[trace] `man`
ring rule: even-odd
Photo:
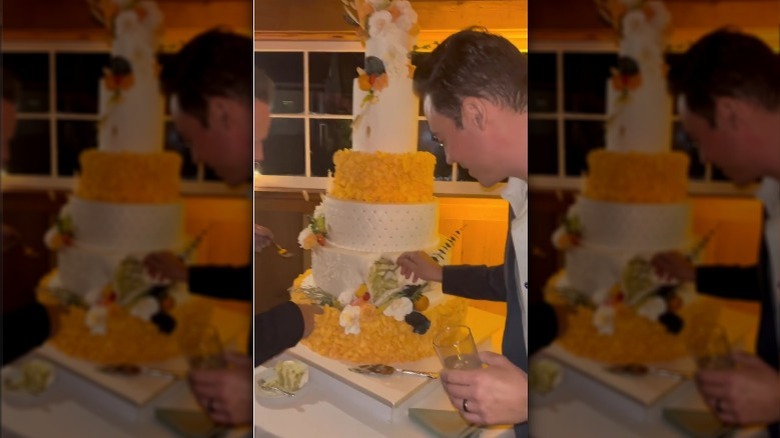
[[[173,65],[163,71],[163,89],[170,99],[172,119],[179,133],[191,148],[194,161],[206,164],[229,185],[252,182],[252,123],[257,122],[254,149],[262,148],[262,141],[267,135],[271,121],[268,110],[271,81],[261,81],[257,84],[256,99],[252,102],[252,43],[250,38],[219,30],[212,30],[199,35],[185,45],[177,55]],[[221,370],[192,370],[189,376],[190,385],[197,399],[215,422],[232,425],[245,424],[252,422],[252,362],[249,357],[230,354],[227,358],[232,367]],[[225,298],[252,300],[252,267],[200,266],[187,268],[173,253],[156,253],[147,257],[145,261],[151,274],[179,281],[186,281],[193,292]],[[257,351],[268,358],[294,345],[312,330],[316,306],[300,306],[287,302],[263,314],[256,315]],[[256,251],[267,245],[273,236],[268,229],[255,227]],[[253,109],[260,109],[253,120]]]
[[[778,341],[780,337],[778,321],[780,296],[780,144],[780,63],[769,47],[755,37],[729,30],[718,30],[704,37],[692,46],[684,56],[678,68],[670,71],[670,83],[674,94],[678,96],[678,110],[683,127],[699,149],[701,160],[718,166],[735,184],[747,184],[763,178],[758,194],[764,205],[765,216],[759,265],[747,267],[701,266],[697,269],[679,253],[658,254],[653,261],[660,275],[695,282],[699,291],[728,298],[760,300],[761,304],[761,317],[757,342],[757,356],[740,353],[735,354],[736,368],[728,370],[707,370],[697,373],[697,383],[705,400],[723,422],[734,424],[769,423],[770,436],[780,436],[780,385]]]
[[[426,255],[418,252],[402,254],[398,260],[404,274],[442,282],[444,292],[476,299],[507,301],[507,318],[501,355],[481,351],[480,358],[488,367],[478,370],[444,370],[441,379],[450,400],[467,421],[479,424],[513,424],[517,437],[526,437],[528,411],[527,360],[527,242],[527,59],[507,39],[476,29],[468,29],[450,36],[431,53],[429,59],[415,71],[414,86],[423,103],[425,113],[432,133],[445,150],[448,163],[457,162],[484,186],[491,186],[507,178],[509,182],[502,196],[509,201],[512,217],[504,265],[491,268],[468,266],[445,267],[444,272]]]

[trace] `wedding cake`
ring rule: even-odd
[[[296,301],[313,301],[324,305],[324,314],[316,317],[315,330],[303,343],[316,352],[337,359],[366,363],[377,362],[386,363],[410,361],[433,355],[432,340],[441,327],[463,323],[466,311],[465,300],[443,295],[439,285],[409,281],[401,275],[395,261],[402,252],[424,250],[443,262],[455,236],[442,240],[438,233],[438,205],[433,193],[434,155],[417,151],[418,125],[418,100],[413,92],[412,81],[413,69],[409,57],[418,33],[417,16],[407,0],[375,1],[358,1],[346,8],[348,17],[359,27],[365,46],[365,68],[358,68],[358,78],[354,80],[352,149],[339,150],[334,156],[335,173],[321,204],[316,208],[309,225],[300,233],[299,242],[303,248],[312,250],[312,269],[296,281],[291,293]]]
[[[114,0],[112,10],[104,11],[106,23],[113,36],[110,63],[105,69],[99,90],[98,148],[83,152],[80,157],[81,170],[74,193],[60,212],[56,223],[45,236],[46,245],[57,253],[58,268],[47,280],[43,299],[68,306],[61,322],[61,328],[52,341],[61,350],[68,354],[100,362],[134,362],[156,360],[177,355],[178,348],[171,334],[179,324],[200,316],[202,311],[190,306],[185,284],[157,285],[148,276],[141,260],[150,252],[163,250],[182,251],[185,244],[183,229],[183,207],[179,193],[181,158],[177,153],[163,151],[164,101],[159,89],[156,50],[164,19],[156,3],[149,1]]]
[[[670,359],[685,354],[685,347],[677,335],[681,333],[694,295],[690,285],[666,285],[657,277],[649,260],[655,253],[672,250],[691,251],[691,209],[687,199],[687,173],[690,159],[684,153],[671,151],[671,98],[666,89],[666,69],[663,56],[670,20],[667,10],[661,1],[620,0],[610,3],[606,15],[612,18],[620,39],[617,65],[607,83],[606,148],[593,151],[587,156],[588,172],[582,193],[568,211],[564,223],[553,235],[553,244],[565,253],[565,270],[550,281],[547,298],[554,303],[578,306],[577,312],[568,316],[568,330],[558,341],[566,348],[578,354],[606,361],[643,362]]]

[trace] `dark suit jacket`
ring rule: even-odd
[[[287,349],[296,345],[302,339],[304,328],[303,316],[298,306],[292,302],[286,302],[260,314],[255,314],[254,327],[255,350],[254,355],[255,366],[259,365]]]
[[[773,288],[771,282],[770,262],[768,248],[762,232],[761,246],[758,265],[741,267],[737,266],[717,266],[701,267],[697,268],[696,282],[697,290],[702,293],[725,298],[759,301],[761,305],[761,314],[756,349],[757,355],[776,370],[780,370],[780,354],[776,334],[773,298]],[[775,423],[769,426],[770,437],[780,437],[780,423]]]

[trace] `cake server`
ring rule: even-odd
[[[623,364],[619,364],[606,367],[606,371],[613,373],[639,377],[651,374],[666,377],[681,379],[687,379],[691,378],[690,373],[682,371],[636,363],[627,363]]]
[[[185,377],[183,373],[175,371],[149,367],[144,367],[139,365],[128,363],[118,363],[114,364],[109,364],[98,367],[97,370],[105,373],[130,377],[137,376],[143,374],[152,376],[176,379],[182,379]]]
[[[365,365],[360,365],[356,367],[349,368],[349,370],[360,374],[377,375],[390,375],[398,373],[413,375],[434,379],[438,379],[438,373],[432,372],[417,371],[397,368],[389,365],[379,364],[369,364]]]

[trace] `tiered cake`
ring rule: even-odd
[[[432,339],[442,326],[463,323],[466,311],[465,300],[443,296],[439,287],[420,282],[413,283],[402,277],[395,261],[402,252],[424,250],[443,260],[447,244],[438,235],[438,206],[433,194],[433,176],[435,157],[429,153],[416,151],[418,128],[418,100],[413,93],[411,64],[408,55],[417,39],[417,16],[407,0],[394,0],[385,2],[358,1],[354,9],[346,9],[364,35],[366,49],[365,68],[359,70],[354,86],[353,150],[340,150],[334,155],[335,173],[327,194],[316,209],[309,225],[299,237],[301,247],[312,250],[312,271],[296,281],[292,299],[326,304],[323,315],[317,316],[315,332],[303,343],[324,356],[356,362],[395,362],[410,361],[433,355]]]
[[[62,320],[62,328],[53,341],[56,346],[68,354],[101,362],[157,360],[175,355],[178,347],[169,334],[179,325],[201,313],[192,307],[182,305],[189,295],[183,285],[156,285],[147,277],[142,261],[147,253],[164,250],[181,251],[184,245],[183,208],[179,193],[181,158],[177,153],[163,151],[163,99],[159,89],[156,49],[162,25],[162,16],[156,4],[148,1],[114,0],[115,12],[105,11],[107,23],[113,35],[110,66],[105,69],[100,85],[100,109],[98,149],[84,151],[80,156],[81,172],[75,191],[45,238],[47,245],[57,251],[58,271],[47,279],[44,299],[70,305]]]
[[[672,250],[688,251],[691,244],[691,213],[687,198],[687,174],[689,159],[683,152],[671,152],[671,98],[667,92],[663,54],[670,16],[661,1],[621,0],[609,3],[614,9],[608,11],[620,36],[618,64],[607,84],[606,149],[591,152],[587,158],[589,170],[583,192],[568,212],[565,223],[553,236],[554,245],[565,252],[565,271],[552,280],[548,298],[554,302],[565,302],[585,305],[569,318],[569,329],[559,341],[574,353],[607,361],[639,362],[669,359],[685,354],[685,348],[676,335],[683,329],[685,316],[683,306],[693,295],[686,288],[663,285],[655,275],[649,260],[655,253]]]

